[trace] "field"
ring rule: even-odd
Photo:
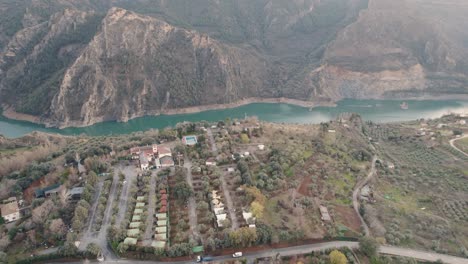
[[[371,226],[373,233],[389,244],[403,246],[430,249],[444,253],[460,254],[468,245],[467,211],[468,189],[468,179],[466,158],[448,145],[448,138],[441,133],[437,133],[435,126],[425,128],[428,135],[420,136],[419,124],[407,124],[406,126],[394,125],[387,125],[385,130],[394,137],[380,138],[377,148],[383,161],[378,165],[378,173],[374,185],[376,202],[365,205],[365,218]],[[368,130],[376,130],[371,126]],[[387,164],[395,164],[392,168]]]

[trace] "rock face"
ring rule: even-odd
[[[258,94],[256,90],[264,88],[263,83],[267,78],[263,61],[254,54],[241,49],[221,44],[207,36],[193,31],[177,28],[157,19],[140,15],[123,9],[112,8],[104,19],[100,30],[86,48],[65,73],[57,94],[52,102],[49,114],[52,119],[71,124],[75,121],[86,124],[91,124],[98,121],[115,119],[126,120],[130,117],[156,113],[163,108],[174,108],[207,104],[222,104]]]
[[[466,96],[468,92],[468,4],[463,0],[263,0],[199,0],[166,1],[162,0],[55,0],[47,1],[31,0],[11,1],[0,2],[0,104],[11,106],[18,112],[38,116],[46,124],[59,127],[88,125],[105,120],[127,120],[134,117],[161,113],[165,110],[202,105],[231,103],[250,97],[279,97],[315,101],[334,101],[344,98],[392,98],[452,96]]]

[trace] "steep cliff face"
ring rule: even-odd
[[[468,5],[463,0],[436,1],[398,0],[394,1],[382,0],[370,0],[368,9],[361,12],[358,20],[339,33],[336,38],[327,49],[324,58],[324,68],[310,75],[317,78],[316,84],[320,89],[320,93],[326,97],[337,98],[349,97],[356,98],[392,98],[406,96],[413,96],[436,95],[454,93],[468,93],[468,69],[467,65],[468,53],[467,45],[468,39],[467,23]]]
[[[127,120],[132,117],[160,113],[168,109],[213,104],[230,103],[248,97],[280,97],[316,101],[334,101],[344,98],[399,98],[450,95],[468,95],[468,6],[465,0],[253,0],[183,0],[177,1],[155,0],[4,0],[0,4],[0,104],[11,106],[18,112],[37,116],[45,123],[56,126],[86,125],[105,120]]]
[[[77,56],[97,30],[97,26],[101,18],[93,12],[86,12],[67,9],[51,16],[49,20],[23,29],[14,35],[2,53],[0,61],[0,90],[2,98],[2,103],[13,105],[17,111],[35,115],[41,115],[46,112],[50,105],[50,102],[56,93],[63,75],[64,70]]]
[[[264,88],[264,82],[267,78],[265,71],[265,63],[254,54],[240,49],[221,44],[205,35],[172,26],[160,20],[117,8],[112,8],[102,22],[101,29],[81,54],[67,70],[57,94],[53,99],[48,117],[52,120],[60,120],[61,125],[90,124],[104,120],[126,120],[131,117],[158,113],[161,109],[220,103],[226,103],[258,94],[258,90]]]

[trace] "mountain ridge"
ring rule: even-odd
[[[36,116],[39,122],[58,127],[91,125],[97,122],[112,120],[123,121],[139,116],[175,112],[180,109],[223,104],[232,104],[250,98],[287,98],[327,104],[346,98],[373,99],[423,98],[467,96],[468,92],[468,33],[462,30],[468,21],[463,15],[468,8],[461,0],[450,0],[450,5],[435,1],[401,0],[394,1],[384,0],[297,0],[286,3],[278,0],[238,1],[224,1],[204,0],[197,4],[186,0],[176,4],[169,1],[125,0],[87,1],[79,3],[73,0],[53,0],[48,3],[24,0],[23,28],[11,36],[0,36],[0,43],[4,46],[0,54],[0,104],[13,107],[16,112]]]

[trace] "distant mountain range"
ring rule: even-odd
[[[203,105],[231,103],[251,97],[275,98],[280,97],[321,102],[337,101],[343,98],[388,98],[455,97],[468,95],[468,1],[462,0],[191,0],[0,0],[0,103],[20,113],[36,116],[40,122],[53,126],[87,125],[106,120],[127,120],[133,117],[164,112],[165,110]]]

